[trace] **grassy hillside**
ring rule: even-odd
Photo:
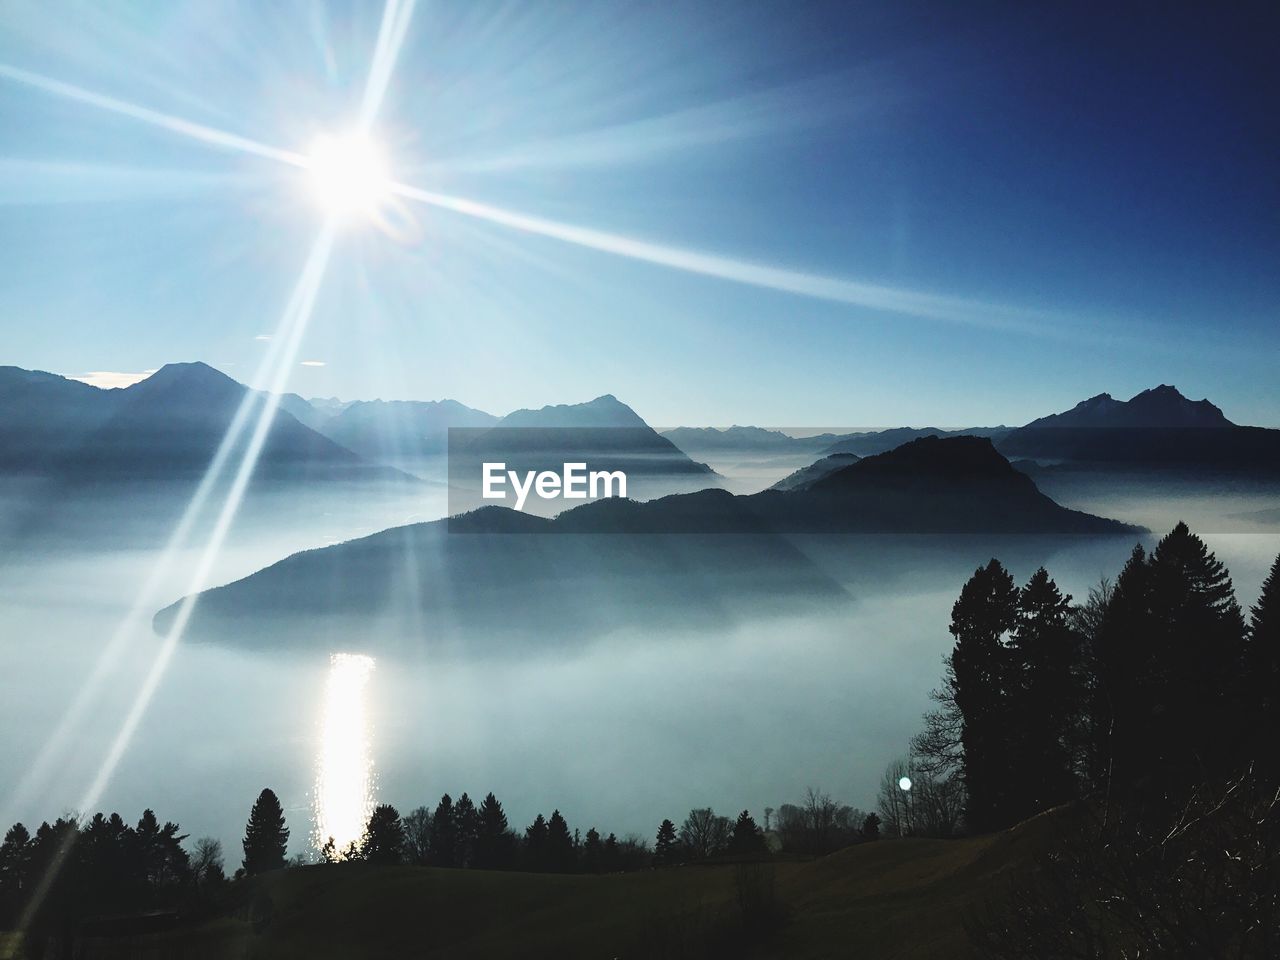
[[[378,868],[362,864],[308,867],[279,872],[239,887],[226,915],[190,927],[128,942],[86,944],[85,958],[261,958],[265,960],[426,956],[438,958],[535,957],[580,958],[671,958],[720,956],[916,958],[962,958],[969,955],[963,924],[965,914],[1002,893],[1047,841],[1055,819],[1045,815],[999,835],[951,841],[907,839],[864,844],[809,862],[786,861],[763,867],[751,865],[688,866],[605,876],[562,876],[402,867]],[[767,884],[770,870],[785,918],[779,923],[750,927],[738,902],[741,891]]]

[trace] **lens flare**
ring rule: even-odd
[[[337,653],[332,655],[325,689],[314,797],[315,829],[313,840],[319,850],[330,838],[339,857],[350,844],[360,842],[373,804],[373,764],[371,748],[371,729],[366,702],[366,688],[376,663],[372,657],[357,654]]]
[[[340,136],[321,136],[313,143],[306,160],[309,184],[314,200],[327,215],[345,217],[374,217],[390,196],[390,182],[383,153],[376,143],[367,136],[357,133]]]

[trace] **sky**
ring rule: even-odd
[[[1271,46],[1280,15],[1266,5],[1136,5],[1128,13],[1086,4],[816,3],[405,3],[404,32],[370,136],[384,154],[387,176],[407,187],[374,216],[343,219],[286,386],[305,396],[456,400],[494,413],[615,393],[654,425],[958,426],[1024,422],[1104,391],[1123,398],[1162,382],[1217,402],[1234,421],[1280,427],[1276,366],[1280,351],[1280,77]],[[299,166],[274,156],[308,157],[317,138],[355,125],[384,11],[380,3],[5,3],[0,22],[0,362],[117,384],[173,361],[202,360],[251,383],[325,216]]]

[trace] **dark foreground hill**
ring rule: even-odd
[[[802,958],[857,957],[915,960],[960,960],[972,956],[964,923],[990,901],[1006,897],[1010,886],[1051,842],[1056,828],[1050,816],[1043,816],[1000,834],[963,840],[885,840],[862,844],[810,862],[782,861],[771,866],[691,865],[608,875],[552,875],[351,864],[299,868],[268,874],[233,889],[221,915],[154,936],[83,943],[85,957],[149,956],[202,960],[235,956],[356,960],[421,956],[437,958],[570,958],[775,957]],[[772,931],[746,930],[737,900],[740,885],[752,883],[761,870],[774,872],[776,899],[788,918]]]

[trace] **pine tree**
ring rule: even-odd
[[[657,833],[654,851],[655,861],[661,865],[667,865],[677,862],[679,854],[679,848],[675,824],[669,819],[664,819],[661,824]]]
[[[1244,698],[1244,620],[1226,568],[1182,522],[1156,546],[1151,558],[1152,606],[1163,684],[1150,708],[1161,721],[1148,752],[1152,782],[1158,785],[1157,793],[1171,799],[1206,779],[1217,779],[1238,774],[1244,760],[1240,734],[1247,726]]]
[[[575,852],[573,839],[563,815],[556,808],[547,823],[547,858],[548,868],[553,872],[571,872],[575,865]]]
[[[393,865],[402,862],[405,837],[403,824],[396,808],[388,804],[382,804],[375,807],[370,816],[362,842],[362,856],[367,862],[382,865]]]
[[[766,849],[764,835],[747,810],[743,810],[735,821],[729,843],[728,852],[735,855],[750,855],[763,853]]]
[[[508,821],[501,804],[491,791],[484,798],[479,808],[477,818],[478,823],[475,844],[475,866],[487,869],[505,869],[512,865],[514,854],[514,838],[508,828]]]
[[[874,812],[870,812],[865,818],[861,827],[860,834],[862,839],[868,841],[878,840],[880,837],[881,818]]]
[[[1003,637],[1015,627],[1018,592],[1009,573],[994,558],[967,581],[953,609],[950,630],[956,641],[948,663],[954,677],[954,701],[961,718],[961,742],[963,750],[963,775],[968,801],[966,815],[971,828],[980,832],[1005,826],[1012,822],[1009,794],[1012,765],[1008,692],[1008,657]]]
[[[457,827],[455,822],[453,801],[447,792],[441,798],[431,818],[430,835],[430,860],[432,865],[442,867],[457,867]]]
[[[595,827],[590,827],[582,844],[582,868],[585,873],[600,873],[604,867],[604,857],[603,844],[599,832]]]
[[[479,830],[479,820],[476,808],[465,791],[454,805],[453,811],[456,835],[456,848],[455,859],[458,866],[463,867],[471,866],[474,858],[474,850]]]
[[[1258,602],[1252,607],[1245,655],[1246,703],[1251,706],[1249,759],[1254,762],[1257,774],[1273,785],[1280,776],[1280,762],[1277,758],[1274,741],[1275,731],[1280,728],[1280,556],[1278,556],[1262,586]]]
[[[1015,822],[1072,798],[1076,793],[1072,750],[1077,722],[1083,707],[1077,683],[1078,638],[1070,626],[1070,596],[1064,596],[1042,566],[1019,593],[1017,619],[1009,646],[1010,671],[1008,688],[1012,746],[1011,751],[1010,815]]]
[[[276,795],[269,788],[262,791],[252,807],[243,842],[244,857],[243,868],[246,874],[254,875],[285,867],[287,844],[290,832],[286,825],[283,809]]]
[[[533,822],[525,831],[523,856],[525,869],[540,872],[546,871],[548,867],[548,828],[546,819],[539,813]]]

